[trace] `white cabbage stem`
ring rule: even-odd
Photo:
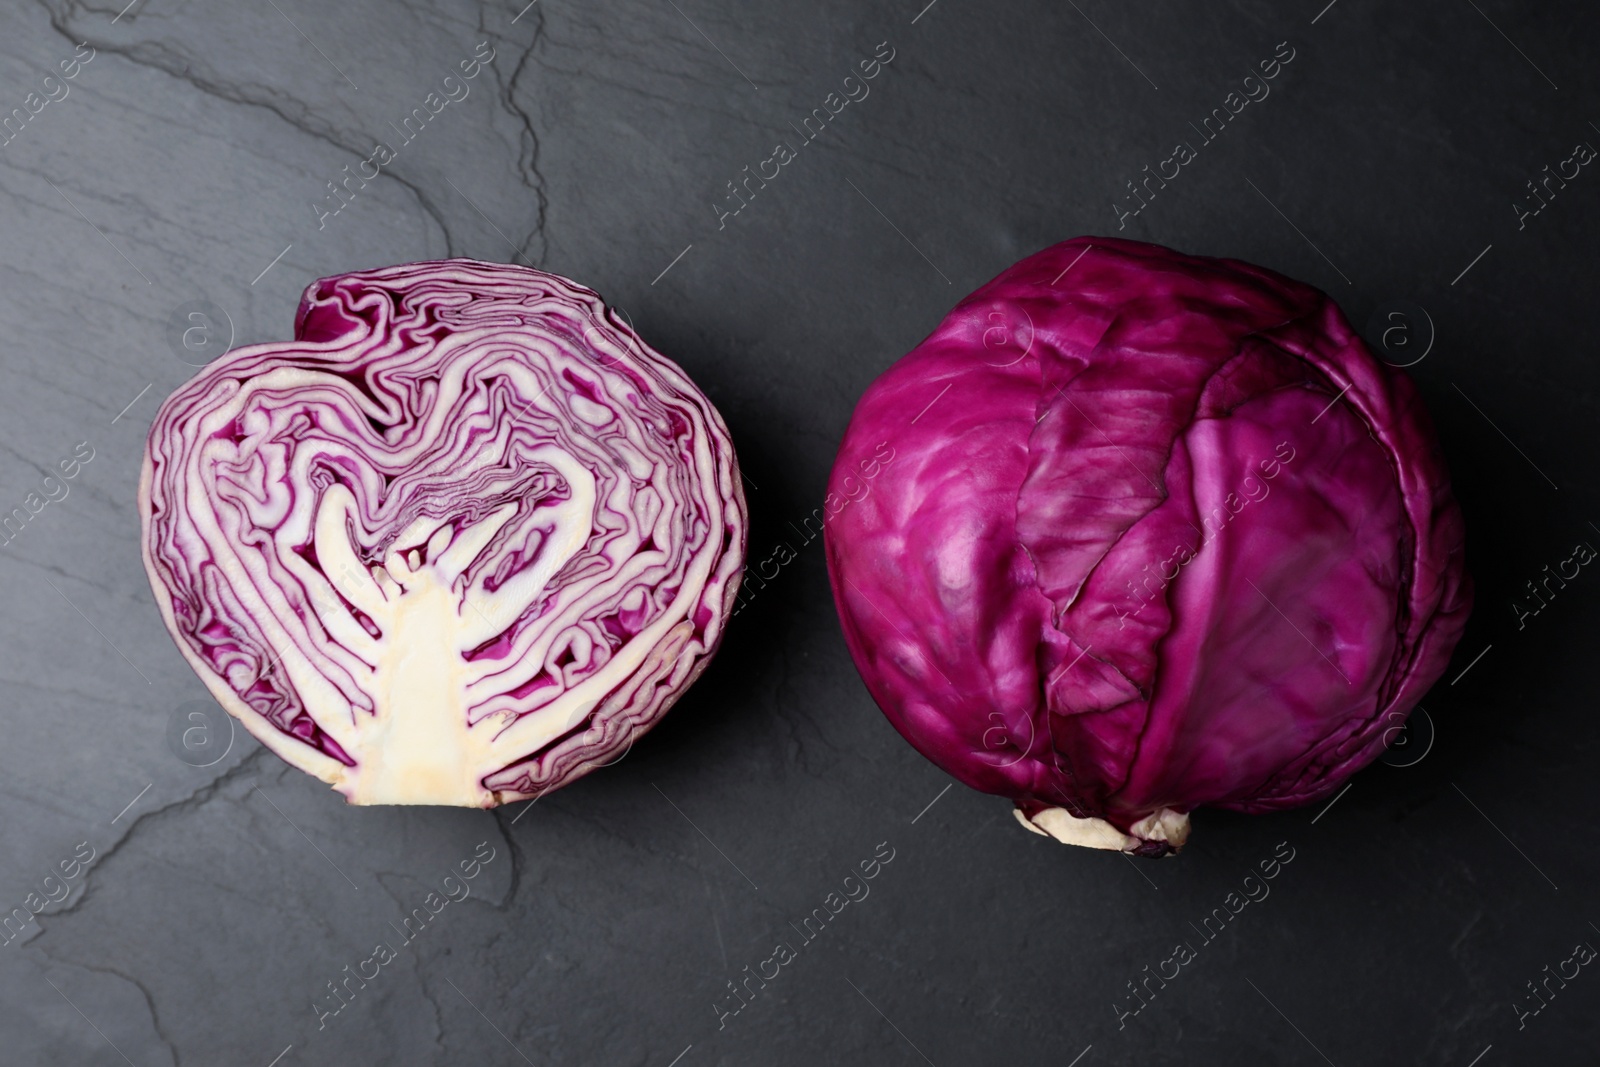
[[[1165,807],[1130,826],[1132,834],[1125,833],[1107,821],[1097,818],[1078,818],[1063,808],[1053,807],[1045,809],[1030,817],[1014,807],[1013,812],[1019,822],[1032,832],[1051,837],[1064,844],[1126,852],[1133,852],[1151,841],[1167,843],[1175,853],[1187,840],[1190,829],[1189,815]]]

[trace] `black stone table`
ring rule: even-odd
[[[975,3],[493,2],[42,0],[0,14],[0,513],[25,508],[0,550],[0,907],[41,911],[0,946],[0,1061],[28,1065],[879,1065],[1593,1064],[1600,1055],[1600,971],[1573,960],[1599,943],[1594,646],[1600,635],[1600,576],[1585,568],[1534,612],[1528,587],[1584,542],[1600,546],[1600,364],[1595,357],[1600,174],[1574,147],[1600,145],[1600,6],[1502,0]],[[1064,847],[1018,828],[1005,801],[949,784],[878,713],[846,656],[820,550],[789,526],[813,512],[855,398],[963,295],[1027,253],[1086,232],[1259,262],[1323,288],[1411,371],[1435,415],[1467,518],[1479,606],[1453,663],[1401,745],[1326,806],[1259,818],[1200,811],[1185,854],[1159,863]],[[627,759],[537,803],[497,812],[355,808],[228,726],[165,634],[139,561],[135,493],[144,433],[160,400],[226,345],[287,338],[300,290],[332,272],[451,255],[534,264],[591,284],[702,385],[728,420],[749,479],[752,564],[794,551],[734,624],[712,669]],[[467,897],[402,926],[462,861],[479,864]],[[802,925],[865,859],[878,875],[826,924]],[[1268,860],[1278,874],[1224,926],[1204,920]],[[1184,940],[1196,957],[1165,985],[1145,982]],[[382,942],[394,952],[371,981],[344,984]]]

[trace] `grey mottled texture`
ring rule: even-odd
[[[1512,605],[1581,539],[1597,543],[1594,318],[1600,175],[1588,166],[1520,229],[1512,203],[1579,141],[1600,144],[1593,80],[1600,10],[1493,0],[971,4],[600,3],[221,3],[42,0],[0,14],[0,112],[28,116],[0,153],[0,512],[19,506],[81,441],[95,456],[1,551],[0,900],[15,908],[84,842],[95,858],[0,956],[0,1048],[8,1065],[513,1064],[1002,1064],[1463,1064],[1593,1063],[1600,976],[1586,967],[1535,1016],[1526,986],[1596,930],[1594,659],[1600,578],[1586,570],[1522,623]],[[894,735],[857,680],[837,630],[819,546],[792,530],[819,503],[833,451],[859,392],[964,294],[1027,252],[1077,233],[1118,233],[1118,198],[1286,39],[1296,58],[1120,235],[1257,261],[1327,288],[1359,325],[1395,299],[1424,306],[1438,335],[1415,373],[1436,415],[1466,511],[1480,606],[1450,673],[1425,703],[1438,737],[1420,763],[1368,769],[1330,809],[1251,819],[1201,811],[1190,850],[1159,864],[1062,847],[1018,829],[1002,801],[956,787]],[[450,254],[529,262],[593,285],[701,383],[729,421],[749,479],[753,562],[787,541],[798,554],[734,622],[717,664],[626,760],[523,811],[356,809],[239,735],[216,765],[186,766],[167,747],[174,710],[206,695],[163,631],[139,562],[135,489],[143,433],[159,399],[191,373],[167,341],[172,312],[207,298],[231,317],[238,343],[286,337],[300,289],[328,273]],[[495,851],[463,903],[450,904],[322,1030],[313,1004],[483,841]],[[1296,857],[1193,963],[1120,1029],[1114,1004],[1283,840]],[[485,40],[495,58],[349,205],[318,227],[317,200]],[[885,40],[895,57],[740,213],[720,222],[716,204]],[[807,946],[793,928],[883,841],[895,859]],[[799,954],[719,1031],[728,989],[788,939]],[[83,41],[95,56],[35,115],[26,100]]]

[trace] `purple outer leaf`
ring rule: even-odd
[[[825,526],[830,577],[847,644],[870,691],[896,728],[927,757],[972,788],[1013,798],[1027,822],[1049,809],[1110,825],[1112,847],[1158,855],[1180,844],[1190,810],[1203,804],[1259,813],[1323,799],[1370,760],[1445,667],[1471,608],[1462,519],[1429,418],[1410,379],[1376,360],[1324,293],[1248,263],[1186,256],[1158,246],[1100,237],[1070,240],[1023,260],[962,301],[927,339],[876,380],[857,405],[829,483],[835,495],[886,440],[896,458]],[[1145,821],[1162,815],[1184,826],[1171,841]]]

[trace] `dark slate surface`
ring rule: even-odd
[[[1583,540],[1597,544],[1594,288],[1600,172],[1590,166],[1519,226],[1524,183],[1600,137],[1592,80],[1600,8],[1503,0],[937,4],[560,3],[198,3],[44,0],[0,15],[0,114],[22,109],[0,154],[0,300],[5,326],[0,414],[0,510],[21,504],[81,441],[94,458],[1,552],[0,898],[18,908],[65,862],[70,893],[0,951],[0,1057],[6,1064],[618,1064],[1476,1064],[1595,1063],[1600,972],[1585,966],[1538,1011],[1526,985],[1600,938],[1590,817],[1596,803],[1593,661],[1600,579],[1586,571],[1520,627],[1512,601]],[[135,488],[143,433],[159,399],[190,374],[169,325],[208,300],[240,343],[287,337],[299,290],[321,274],[449,254],[526,261],[593,284],[704,385],[730,423],[751,482],[752,560],[764,560],[820,500],[833,449],[860,391],[964,294],[1024,254],[1077,233],[1116,233],[1264,263],[1333,292],[1358,326],[1409,301],[1407,333],[1467,511],[1480,606],[1448,674],[1423,705],[1438,731],[1361,774],[1330,808],[1251,818],[1202,811],[1181,859],[1145,863],[1056,845],[1017,828],[1004,801],[956,786],[902,742],[870,702],[845,653],[814,542],[739,616],[712,671],[628,759],[524,811],[354,809],[244,736],[213,735],[218,761],[176,758],[168,729],[207,697],[164,633],[138,560]],[[479,844],[488,855],[467,902],[452,904],[338,1015],[319,1021],[313,1005]],[[1125,181],[1156,165],[1282,41],[1295,57],[1228,128],[1119,232]],[[320,218],[319,198],[484,41],[494,54],[483,73],[338,214]],[[728,991],[880,845],[894,857],[856,901],[719,1030]],[[883,41],[893,61],[737,215],[718,219],[729,181],[754,168]],[[1192,928],[1274,850],[1294,857],[1213,943]],[[1198,957],[1135,1016],[1126,986],[1186,938]]]

